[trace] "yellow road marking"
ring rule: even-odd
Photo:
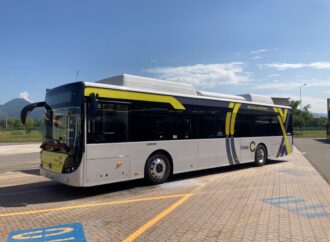
[[[45,241],[48,242],[57,242],[68,241],[75,240],[75,237],[72,237],[68,238],[60,239]]]
[[[133,233],[123,240],[123,242],[129,242],[133,241],[148,229],[170,213],[175,209],[182,204],[189,198],[193,195],[191,194],[186,194],[178,201],[162,212],[152,219],[146,223]]]
[[[102,203],[84,204],[71,206],[67,206],[55,208],[36,210],[26,211],[10,213],[0,214],[0,217],[7,217],[11,216],[24,215],[42,213],[57,211],[61,211],[74,209],[83,208],[94,207],[110,205],[121,204],[131,203],[135,202],[146,201],[157,200],[173,198],[189,196],[192,194],[178,194],[176,195],[172,195],[153,197],[142,198],[127,200],[122,200],[107,202]]]

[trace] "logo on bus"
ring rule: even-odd
[[[253,140],[250,144],[250,151],[253,152],[256,150],[256,145],[254,141]]]

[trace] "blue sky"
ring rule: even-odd
[[[0,0],[0,79],[1,87],[0,104],[20,96],[36,101],[43,100],[46,89],[66,83],[75,81],[76,70],[79,70],[79,81],[94,81],[117,74],[126,73],[192,83],[199,89],[231,94],[249,93],[299,98],[299,86],[305,83],[309,84],[303,88],[303,103],[312,105],[312,112],[326,112],[326,98],[330,96],[330,1],[326,0],[305,1],[301,0],[279,0],[195,1],[191,0],[173,1],[135,0],[109,1],[60,0],[54,1],[35,1]]]

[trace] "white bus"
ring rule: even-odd
[[[154,184],[165,182],[170,175],[186,172],[250,162],[254,162],[260,167],[271,157],[279,157],[289,154],[292,149],[292,127],[291,108],[287,106],[274,105],[271,98],[253,95],[233,96],[195,90],[195,86],[128,75],[120,75],[93,83],[85,82],[77,82],[47,90],[45,102],[34,103],[24,108],[21,113],[21,119],[24,124],[28,113],[36,107],[43,107],[45,111],[45,127],[41,155],[40,174],[48,178],[72,186],[91,186],[143,178]]]

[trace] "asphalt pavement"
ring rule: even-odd
[[[314,138],[295,138],[294,140],[294,144],[318,171],[324,178],[330,185],[330,144],[326,139]]]
[[[3,173],[11,171],[16,171],[34,169],[38,168],[40,163],[40,151],[39,147],[40,143],[0,143],[0,173]]]

